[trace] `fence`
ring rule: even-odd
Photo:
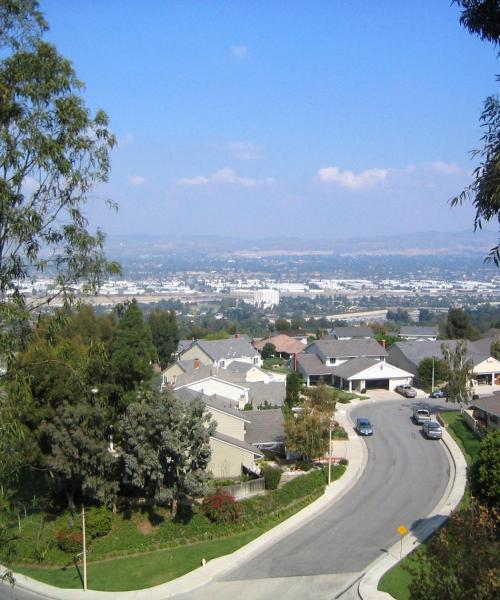
[[[264,478],[260,478],[248,481],[237,484],[227,486],[223,486],[222,489],[232,496],[237,500],[238,500],[265,493],[265,482]]]

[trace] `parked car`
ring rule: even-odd
[[[408,398],[412,398],[416,397],[417,393],[415,389],[413,388],[408,384],[402,384],[397,386],[396,385],[395,391],[400,394]]]
[[[430,393],[429,397],[434,398],[445,398],[447,397],[447,393],[446,389],[442,388],[440,389],[436,389],[432,392]]]
[[[431,418],[429,410],[425,408],[421,407],[415,407],[413,410],[413,418],[414,422],[418,424],[422,424],[431,420]]]
[[[431,420],[424,422],[422,426],[422,430],[424,434],[427,439],[441,439],[442,435],[442,431],[441,427],[439,423],[435,421]]]
[[[373,434],[373,428],[371,424],[367,418],[358,418],[356,424],[356,428],[357,432],[361,435],[368,436]]]

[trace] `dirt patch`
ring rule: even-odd
[[[149,519],[143,519],[145,520],[141,520],[137,525],[137,528],[140,533],[144,535],[149,535],[154,534],[158,527],[158,525],[153,525],[150,521]]]

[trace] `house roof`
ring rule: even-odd
[[[179,340],[176,351],[177,354],[180,354],[189,348],[196,340],[192,339],[181,339],[183,340]]]
[[[380,363],[381,362],[377,360],[372,358],[354,358],[339,365],[333,367],[332,372],[333,374],[343,378],[343,379],[347,379],[355,375],[368,368]]]
[[[208,406],[225,413],[244,421],[248,421],[244,413],[243,413],[237,409],[237,403],[229,399],[219,395],[213,395],[209,396],[189,388],[182,388],[175,391],[175,396],[183,400],[188,401],[199,398]]]
[[[248,371],[254,368],[259,368],[252,364],[241,361],[233,361],[226,367],[226,371],[237,375],[243,378],[242,380],[244,380]]]
[[[490,414],[500,418],[500,394],[494,394],[493,396],[485,397],[479,400],[473,401],[470,405],[471,407],[480,409]]]
[[[250,421],[245,426],[245,441],[251,444],[283,443],[285,439],[284,422],[283,414],[281,409],[271,409],[267,410],[260,410],[248,411],[247,415]]]
[[[278,334],[278,335],[266,338],[256,342],[254,342],[254,346],[257,350],[261,351],[267,343],[273,344],[275,347],[278,353],[297,354],[304,351],[305,345],[301,342],[285,334]]]
[[[236,439],[236,438],[217,432],[213,433],[212,437],[220,441],[253,453],[254,454],[262,457],[263,455],[256,447],[249,444],[248,442]]]
[[[366,339],[360,339],[338,340],[330,338],[317,340],[307,347],[306,352],[310,353],[315,352],[315,348],[321,351],[325,356],[336,357],[368,357],[373,356],[378,357],[383,356],[387,356],[387,352],[374,338]]]
[[[436,336],[438,332],[437,326],[401,326],[400,331],[400,335],[409,335],[413,336],[417,335],[426,336]]]
[[[323,363],[316,354],[302,353],[297,358],[298,365],[303,372],[307,375],[325,375],[333,373],[332,366],[328,366]]]
[[[267,383],[263,382],[248,382],[244,384],[249,390],[249,396],[250,400],[254,406],[265,403],[266,399],[269,404],[274,405],[281,406],[284,401],[286,393],[286,384],[283,380],[282,382],[271,382]]]
[[[221,340],[197,340],[196,343],[212,360],[217,361],[223,359],[236,359],[243,356],[250,357],[260,357],[259,353],[254,349],[249,340],[248,335],[236,338],[232,338]]]
[[[458,340],[417,340],[413,341],[409,340],[407,341],[401,341],[394,343],[391,347],[396,347],[410,361],[417,367],[423,359],[432,357],[441,359],[443,358],[442,345],[445,344],[449,346],[451,351],[454,351]],[[467,342],[467,358],[471,360],[475,366],[487,359],[490,355],[486,353],[479,352],[473,342]]]
[[[362,326],[338,326],[340,327],[335,327],[331,330],[331,334],[338,337],[363,338],[370,337],[374,337],[374,333],[370,327]]]

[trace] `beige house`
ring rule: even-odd
[[[262,363],[260,355],[253,347],[248,336],[236,334],[233,338],[218,340],[193,340],[188,347],[184,339],[177,354],[180,361],[199,360],[202,365],[211,365],[222,368],[227,368],[232,362],[237,361],[254,365],[260,367]]]

